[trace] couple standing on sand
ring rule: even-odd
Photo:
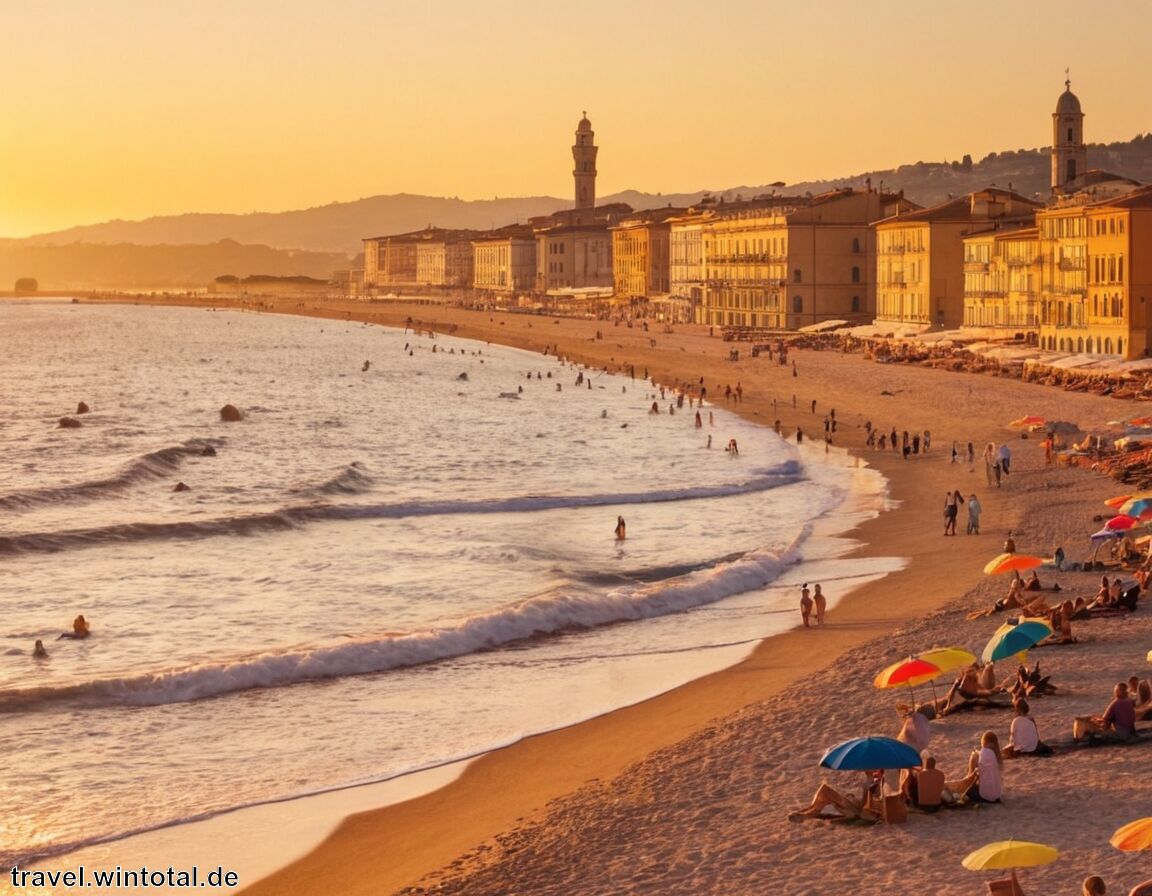
[[[814,607],[816,615],[816,624],[821,626],[824,622],[824,617],[826,606],[826,599],[821,589],[821,585],[817,583],[814,587],[814,594],[810,594],[807,582],[802,584],[800,607],[804,627],[810,627],[810,616]]]

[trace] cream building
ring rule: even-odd
[[[1007,190],[988,188],[929,208],[889,218],[876,224],[877,312],[875,326],[923,329],[934,326],[950,329],[963,325],[965,309],[964,238],[983,232],[1031,225],[1039,204]]]
[[[670,263],[669,247],[671,224],[669,220],[682,213],[685,209],[661,209],[639,213],[611,227],[612,243],[613,290],[617,298],[634,300],[668,296],[669,291]]]
[[[364,265],[364,287],[367,295],[404,287],[413,287],[418,284],[417,271],[417,252],[423,231],[397,235],[363,239],[365,260]]]
[[[1039,327],[1039,290],[1041,279],[1041,261],[1039,235],[1037,227],[1021,227],[1014,230],[986,232],[963,238],[964,311],[962,324],[966,328],[982,328],[988,338],[1033,338]]]
[[[474,288],[483,291],[508,294],[532,291],[536,270],[536,241],[530,225],[510,225],[472,242],[473,252]]]
[[[713,217],[713,212],[708,210],[692,212],[669,219],[669,292],[671,297],[679,301],[690,309],[689,320],[698,323],[704,322],[705,275],[703,249],[703,232],[705,223]]]
[[[701,223],[705,290],[701,322],[713,325],[793,329],[834,319],[860,323],[872,320],[875,303],[873,221],[918,207],[897,194],[883,194],[870,190],[843,189],[813,197],[791,198],[768,197],[715,207]]]

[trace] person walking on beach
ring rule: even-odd
[[[1007,443],[1002,443],[996,453],[996,457],[1003,475],[1008,475],[1010,471],[1011,452]]]
[[[958,501],[961,499],[958,493],[949,491],[946,496],[946,500],[944,509],[945,525],[943,534],[946,536],[956,534],[955,529],[958,512]]]
[[[622,516],[618,516],[617,524],[614,531],[616,539],[619,541],[625,540],[626,536],[626,524],[624,519]]]
[[[801,591],[800,608],[804,627],[810,627],[810,617],[813,606],[813,601],[811,597],[807,583],[803,583]]]
[[[967,523],[967,535],[979,534],[979,529],[980,515],[982,508],[975,494],[971,494],[967,503],[968,518]]]
[[[814,586],[813,602],[814,604],[816,623],[818,626],[824,624],[824,619],[826,607],[826,598],[821,589],[821,585],[817,582]]]
[[[994,478],[993,467],[995,456],[995,445],[989,441],[986,445],[982,453],[982,458],[985,464],[986,472],[986,483],[990,488],[994,483]]]

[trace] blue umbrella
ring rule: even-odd
[[[847,740],[828,749],[820,761],[821,766],[836,770],[861,771],[918,767],[922,761],[918,752],[912,747],[896,739],[883,736],[870,736]]]
[[[1014,625],[1006,623],[998,628],[984,649],[982,656],[983,662],[993,662],[1015,655],[1032,647],[1052,634],[1053,630],[1047,622],[1039,619],[1025,619]]]

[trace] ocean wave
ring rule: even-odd
[[[200,455],[206,447],[221,444],[220,439],[192,439],[180,445],[172,446],[147,453],[131,460],[116,474],[102,479],[10,492],[0,495],[0,510],[22,510],[49,504],[97,500],[117,495],[142,482],[166,478],[172,475],[187,457]]]
[[[806,526],[793,543],[779,551],[750,551],[729,562],[708,565],[696,571],[665,580],[585,593],[560,589],[505,607],[426,631],[395,633],[328,646],[302,648],[183,668],[60,686],[48,686],[0,691],[0,711],[20,711],[67,699],[90,705],[157,705],[201,699],[245,690],[280,687],[302,682],[382,672],[470,655],[543,636],[680,613],[770,584],[798,555],[798,549],[811,530]]]
[[[450,499],[374,504],[330,504],[319,502],[284,507],[279,510],[192,521],[124,523],[100,527],[0,536],[0,556],[28,553],[50,553],[97,546],[163,539],[185,539],[224,536],[249,536],[295,528],[306,524],[333,520],[380,519],[467,514],[520,513],[569,508],[636,505],[724,497],[765,491],[798,481],[803,476],[796,461],[790,461],[743,481],[707,486],[688,486],[659,490],[578,495],[527,495],[485,500]],[[366,476],[352,467],[319,488],[337,491],[360,488]]]
[[[320,485],[313,488],[300,490],[309,493],[321,495],[361,494],[370,490],[375,483],[374,479],[364,471],[363,465],[358,462],[354,462],[339,473]]]

